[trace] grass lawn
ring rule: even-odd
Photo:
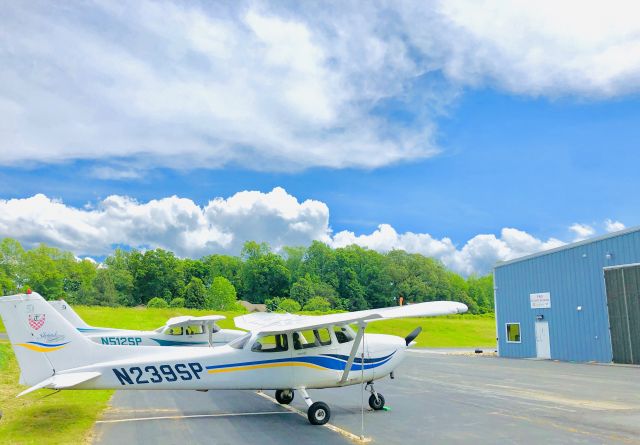
[[[40,390],[20,398],[14,397],[25,388],[18,385],[19,369],[8,341],[0,341],[0,404],[3,414],[0,424],[0,444],[72,444],[89,443],[92,428],[95,421],[106,407],[113,391],[63,391],[45,398],[53,390]]]
[[[426,318],[400,319],[371,323],[367,329],[368,333],[379,333],[396,335],[404,337],[417,326],[422,326],[424,332],[416,339],[418,347],[463,347],[490,346],[495,345],[495,319],[489,315],[478,315],[467,314],[462,315]],[[101,307],[74,306],[75,311],[89,324],[94,326],[146,330],[155,329],[163,325],[169,318],[180,315],[205,315],[213,312],[205,310],[179,309],[172,308],[164,309],[157,309],[118,307],[119,308]],[[227,318],[219,323],[222,328],[234,328],[233,317],[242,314],[235,312],[222,312]],[[4,327],[0,322],[0,330],[4,333]]]
[[[397,319],[370,323],[365,332],[370,333],[390,334],[405,337],[416,327],[421,326],[423,330],[416,340],[418,347],[492,347],[496,346],[495,320],[492,316],[468,314],[470,315],[447,316],[428,318],[415,318]]]

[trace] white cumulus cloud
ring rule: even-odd
[[[604,225],[605,223],[605,228],[606,232],[610,233],[619,231],[625,229],[625,225],[622,222],[610,219],[606,219]]]
[[[596,230],[591,226],[587,224],[574,223],[568,228],[573,232],[575,236],[574,241],[578,241],[583,240],[592,236],[596,233]]]
[[[435,155],[440,149],[435,141],[436,119],[466,88],[487,87],[525,96],[610,98],[640,91],[640,5],[633,1],[443,1],[301,2],[294,5],[277,2],[230,2],[225,4],[142,0],[125,4],[98,1],[73,3],[5,2],[0,20],[0,166],[30,162],[49,163],[83,159],[100,161],[93,173],[99,178],[132,180],[141,175],[136,169],[163,167],[187,169],[194,167],[214,168],[231,164],[259,170],[297,170],[310,167],[373,168]],[[397,110],[412,123],[396,120]],[[393,102],[393,113],[384,106]]]
[[[439,259],[447,267],[464,275],[488,273],[496,262],[512,259],[563,245],[563,241],[554,238],[540,239],[526,232],[513,228],[503,228],[499,234],[478,234],[462,244],[454,243],[449,237],[437,238],[427,233],[397,232],[391,225],[381,224],[374,232],[358,235],[351,231],[332,232],[329,221],[330,211],[325,203],[311,199],[301,202],[282,188],[276,186],[271,192],[243,191],[226,198],[218,197],[201,206],[189,199],[173,196],[141,203],[127,196],[113,195],[95,203],[78,208],[40,194],[28,198],[0,200],[0,234],[17,239],[27,247],[32,247],[42,242],[71,251],[79,258],[108,255],[117,246],[122,245],[144,249],[161,247],[170,250],[183,257],[197,257],[214,253],[239,254],[244,242],[250,240],[269,243],[277,252],[284,246],[307,246],[315,239],[337,248],[355,244],[381,252],[399,249]],[[596,231],[588,225],[574,224],[571,228],[579,238],[593,235]]]

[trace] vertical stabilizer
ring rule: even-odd
[[[0,298],[0,313],[22,373],[21,378],[26,385],[34,385],[51,376],[58,371],[80,367],[91,362],[97,345],[88,340],[47,302],[37,293],[8,296]]]
[[[62,300],[49,301],[49,304],[61,314],[69,323],[80,331],[86,330],[92,328],[92,326],[88,325],[75,311],[66,301]]]

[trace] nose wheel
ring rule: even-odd
[[[308,407],[307,416],[310,423],[314,425],[323,425],[327,423],[330,419],[331,413],[329,406],[325,403],[320,401],[314,403],[304,388],[302,388],[297,390],[303,395],[306,404]]]
[[[383,396],[375,391],[373,383],[369,383],[365,386],[365,390],[369,391],[371,394],[368,401],[370,406],[373,410],[382,410],[385,405],[385,400]]]

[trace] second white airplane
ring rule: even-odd
[[[164,326],[152,331],[130,330],[90,326],[80,317],[65,300],[58,300],[48,302],[74,327],[92,341],[105,345],[136,346],[218,346],[229,342],[245,334],[245,331],[230,329],[221,329],[216,322],[227,318],[221,315],[210,315],[198,317],[192,316],[180,316],[169,319]]]

